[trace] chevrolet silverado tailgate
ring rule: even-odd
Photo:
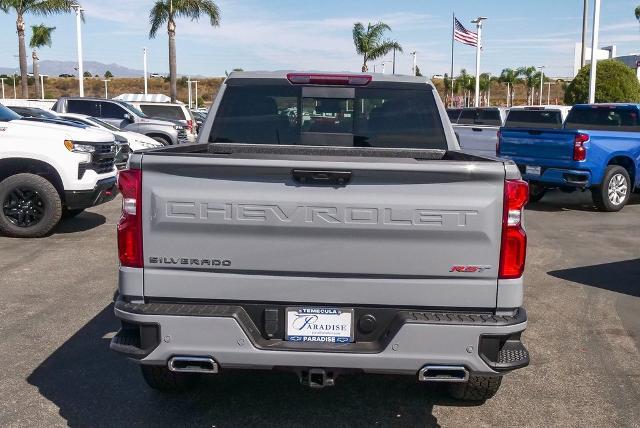
[[[545,159],[555,161],[572,161],[575,136],[576,131],[552,130],[535,130],[503,128],[501,132],[499,152],[499,156],[504,156],[508,158],[512,158]]]
[[[340,158],[319,160],[300,158],[276,159],[149,155],[143,156],[143,195],[144,297],[229,301],[272,301],[442,307],[495,307],[505,171],[503,163],[495,161],[472,161]]]

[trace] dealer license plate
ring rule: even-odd
[[[353,342],[354,333],[353,330],[353,309],[347,309],[316,307],[300,307],[296,308],[287,308],[286,321],[286,337],[287,341],[300,342],[325,343],[346,343]]]
[[[538,175],[538,177],[541,173],[541,167],[539,166],[531,166],[527,165],[526,167],[525,165],[525,173],[531,175]]]

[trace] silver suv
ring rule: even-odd
[[[61,97],[51,109],[60,113],[77,113],[99,118],[119,128],[146,135],[166,145],[189,143],[185,127],[182,124],[170,121],[151,119],[142,112],[127,102],[99,98],[79,97]]]
[[[197,135],[197,126],[193,115],[186,105],[182,103],[154,102],[140,101],[133,101],[129,103],[141,111],[150,118],[173,121],[182,124],[185,128],[189,142],[195,142]]]

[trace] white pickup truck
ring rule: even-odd
[[[113,199],[117,193],[116,183],[115,152],[116,147],[113,134],[79,125],[73,125],[55,121],[42,121],[23,118],[0,104],[0,205],[0,233],[15,237],[39,237],[47,234],[54,228],[63,216],[75,216],[87,208]]]

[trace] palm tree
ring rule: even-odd
[[[33,75],[35,80],[36,97],[40,95],[41,90],[40,86],[39,59],[37,55],[36,49],[46,46],[51,46],[52,42],[51,36],[56,27],[48,27],[43,24],[31,26],[32,34],[29,45],[33,49],[32,56]]]
[[[504,68],[501,73],[499,79],[500,82],[508,85],[507,92],[507,100],[508,98],[507,107],[514,105],[513,104],[514,92],[514,86],[519,80],[517,71],[510,68]]]
[[[21,90],[23,98],[28,98],[28,81],[27,58],[25,42],[25,30],[26,26],[24,18],[24,15],[28,13],[44,16],[71,11],[73,7],[77,5],[76,0],[0,0],[0,10],[8,14],[11,9],[16,12],[16,26],[19,44],[18,48],[21,77]]]
[[[636,7],[634,12],[635,14],[636,19],[640,22],[640,5]]]
[[[458,92],[462,91],[463,95],[464,102],[463,103],[465,107],[468,106],[468,98],[469,90],[475,90],[475,78],[473,81],[473,86],[472,83],[472,78],[465,69],[461,69],[460,74],[454,81],[454,91]]]
[[[172,102],[176,102],[177,88],[177,74],[175,37],[176,29],[175,18],[187,18],[193,21],[198,20],[201,15],[205,15],[209,18],[210,24],[214,27],[219,26],[220,20],[220,12],[218,6],[211,0],[157,0],[150,12],[149,20],[151,27],[149,34],[149,38],[155,38],[157,32],[162,25],[166,22],[169,42],[169,63],[170,85],[170,95]]]
[[[446,73],[444,75],[443,82],[444,86],[445,102],[445,106],[449,107],[450,103],[450,99],[451,91],[453,86],[453,82],[450,76]]]
[[[527,97],[529,104],[533,104],[532,96],[533,92],[533,88],[535,88],[535,80],[536,68],[532,66],[527,67],[521,67],[517,69],[517,75],[523,78],[523,80],[527,89]]]
[[[486,96],[486,104],[488,105],[490,101],[489,96],[490,92],[491,78],[491,74],[489,73],[482,73],[480,76],[480,84],[479,84],[481,96],[483,92],[484,92]]]
[[[379,22],[375,24],[368,23],[366,31],[362,23],[358,22],[354,24],[353,33],[353,39],[357,54],[363,55],[362,73],[368,71],[367,61],[372,60],[372,61],[384,56],[394,49],[400,52],[403,52],[401,45],[397,42],[389,39],[383,39],[384,33],[392,30],[389,26],[383,22]]]

